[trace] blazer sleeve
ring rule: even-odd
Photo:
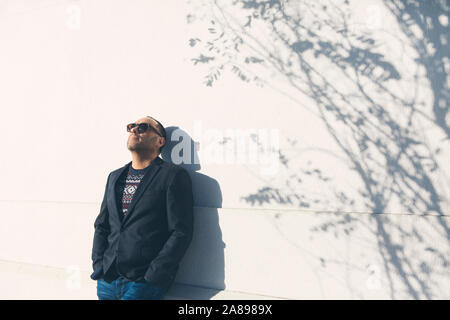
[[[91,279],[96,280],[103,274],[103,268],[102,264],[103,260],[103,255],[108,245],[108,241],[107,238],[110,232],[109,219],[109,215],[107,207],[107,195],[108,185],[110,176],[109,174],[106,185],[104,196],[100,208],[100,212],[95,221],[94,224],[95,231],[93,241],[92,256],[93,268],[94,272],[90,275]]]
[[[183,168],[177,170],[168,187],[166,195],[168,227],[170,235],[168,239],[157,256],[153,259],[144,276],[145,280],[156,285],[170,280],[174,278],[180,262],[184,255],[191,241],[193,232],[193,204],[192,181],[187,171]]]

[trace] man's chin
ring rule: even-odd
[[[129,147],[128,145],[128,150],[131,151],[139,153],[147,153],[147,150],[139,147],[139,146],[134,145],[130,145]]]

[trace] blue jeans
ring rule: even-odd
[[[147,282],[135,282],[127,279],[121,276],[119,278],[110,283],[106,282],[103,278],[97,280],[97,295],[100,300],[161,300],[164,296],[165,293],[162,289]]]

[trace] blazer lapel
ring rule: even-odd
[[[134,194],[131,202],[128,208],[126,216],[123,218],[122,225],[126,223],[129,219],[129,216],[132,214],[136,204],[139,200],[145,190],[150,184],[153,179],[153,178],[160,168],[160,165],[162,161],[162,159],[158,157],[156,157],[151,163],[147,171],[142,179],[139,184]]]
[[[119,197],[123,194],[118,194],[117,190],[118,186],[117,185],[119,177],[123,174],[126,174],[132,162],[130,161],[117,172],[113,178],[112,182],[113,208],[115,212],[115,213],[119,219],[119,221],[122,221],[123,214],[122,209],[117,205],[122,202],[117,201],[119,200],[118,195]]]

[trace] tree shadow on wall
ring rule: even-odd
[[[384,1],[386,6],[396,18],[401,29],[408,38],[418,55],[417,62],[424,67],[433,94],[432,109],[432,121],[445,132],[447,139],[450,139],[449,114],[450,89],[448,80],[447,80],[450,69],[450,48],[449,25],[450,1],[421,1],[417,0],[411,1],[406,1],[392,0],[390,1]]]
[[[197,290],[192,299],[209,299],[219,291],[225,289],[224,252],[225,245],[222,239],[222,233],[220,228],[217,208],[222,208],[222,195],[218,182],[214,179],[198,172],[201,168],[200,163],[196,163],[195,159],[198,159],[196,143],[184,130],[174,126],[165,128],[167,137],[166,143],[161,152],[161,156],[165,161],[179,165],[188,171],[192,181],[194,200],[194,232],[192,242],[180,265],[180,270],[175,281],[177,283],[213,290]]]
[[[297,168],[294,164],[301,159],[301,154],[279,150],[285,180],[276,185],[268,184],[241,199],[256,206],[273,203],[312,209],[319,214],[328,214],[328,220],[312,229],[313,232],[333,232],[337,238],[341,235],[350,236],[356,229],[375,238],[392,299],[405,294],[415,299],[435,297],[441,285],[434,275],[447,268],[449,262],[446,254],[450,243],[450,229],[444,217],[448,204],[448,194],[437,184],[446,173],[437,160],[444,147],[429,140],[424,127],[431,128],[448,139],[449,129],[444,117],[448,114],[448,91],[444,61],[448,54],[448,36],[438,24],[440,15],[448,16],[448,9],[436,2],[396,1],[387,5],[405,33],[404,37],[392,35],[382,28],[373,30],[352,24],[352,7],[348,1],[324,1],[319,4],[314,1],[215,1],[209,14],[210,19],[209,36],[192,38],[188,45],[201,52],[192,62],[200,67],[207,67],[205,85],[212,86],[226,69],[234,73],[243,81],[277,89],[277,84],[282,83],[289,86],[289,92],[279,91],[298,101],[299,107],[303,107],[302,96],[314,100],[313,116],[320,120],[340,151],[339,159],[358,179],[361,185],[354,194],[349,194],[322,172],[329,168],[315,167],[312,158],[310,168]],[[401,213],[421,216],[424,223],[440,237],[439,247],[429,234],[422,234],[414,227],[410,228],[400,223],[398,216],[386,214],[394,203],[398,204]],[[391,51],[388,55],[378,48],[394,41],[399,48],[409,47],[409,41],[420,56],[419,60]],[[324,191],[315,195],[299,191],[305,179],[315,179]],[[427,82],[434,96],[431,104],[420,93],[427,88]],[[424,39],[415,37],[411,31],[416,25],[424,32]],[[413,242],[418,244],[414,255],[405,252]],[[434,43],[439,53],[425,50],[427,43]],[[371,213],[368,218],[349,213],[361,211]],[[426,67],[426,77],[420,73],[419,63]],[[423,20],[430,21],[434,28],[424,28]],[[288,144],[295,149],[296,139],[288,139]],[[396,278],[400,280],[402,287],[397,286]],[[332,216],[330,212],[344,213]],[[440,262],[430,266],[432,260]],[[400,233],[400,240],[393,236]],[[423,256],[431,257],[427,262]],[[405,12],[410,18],[405,20]]]

